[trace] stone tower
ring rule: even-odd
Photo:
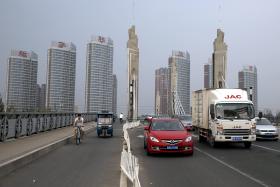
[[[213,44],[214,48],[214,51],[212,56],[213,68],[213,79],[212,85],[213,83],[213,88],[225,88],[226,75],[227,63],[227,46],[225,42],[224,44],[224,32],[222,32],[219,28],[217,31],[217,37],[214,42]]]
[[[139,78],[139,53],[138,42],[138,38],[135,32],[135,27],[134,25],[128,30],[129,38],[129,39],[127,43],[128,53],[128,90],[129,94],[128,109],[128,120],[136,120],[138,116],[138,98]]]

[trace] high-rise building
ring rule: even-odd
[[[117,78],[115,74],[113,76],[113,112],[116,116],[117,112]]]
[[[217,31],[217,37],[214,42],[213,44],[214,50],[212,57],[213,67],[212,65],[213,71],[213,83],[213,88],[225,88],[226,79],[227,61],[227,46],[225,42],[224,41],[224,32],[222,32],[219,28]]]
[[[41,84],[40,90],[40,94],[39,107],[41,110],[45,110],[46,108],[46,84]]]
[[[87,58],[86,62],[87,66],[86,75],[85,101],[85,108],[87,112],[99,112],[102,110],[106,110],[112,112],[113,110],[113,39],[100,36],[93,36],[90,41],[87,45]]]
[[[204,88],[211,88],[212,86],[212,77],[213,79],[212,70],[212,61],[213,60],[209,59],[207,64],[204,64]]]
[[[169,81],[169,77],[168,72],[169,74],[168,68],[160,68],[156,70],[155,71],[155,114],[160,115],[164,115],[169,114],[168,103],[168,95]]]
[[[43,111],[45,110],[46,98],[46,84],[42,84],[41,87],[38,83],[37,85],[36,94],[36,109],[39,111]]]
[[[170,100],[169,102],[169,106],[171,110],[170,114],[172,115],[180,113],[190,114],[191,113],[190,108],[190,56],[188,52],[174,51],[173,50],[171,58],[170,56],[169,59],[169,79],[170,83],[169,90],[169,96]],[[184,110],[184,112],[181,111]]]
[[[37,54],[32,51],[28,52],[29,51],[17,50],[12,50],[11,55],[8,60],[7,87],[6,94],[7,98],[6,102],[8,110],[23,111],[34,111],[36,107],[36,94],[37,78],[38,62],[38,58]]]
[[[127,43],[128,53],[128,90],[129,94],[128,109],[128,119],[131,120],[137,119],[138,115],[138,103],[139,73],[139,53],[138,42],[138,38],[135,31],[135,26],[132,26],[128,31],[129,35],[129,39]]]
[[[244,89],[246,89],[248,93],[248,98],[250,98],[250,86],[252,89],[252,100],[254,104],[255,112],[256,115],[258,112],[258,99],[257,74],[257,70],[256,66],[248,65],[249,66],[244,66],[242,70],[238,72],[238,77],[239,83],[238,81],[239,87],[239,88]]]
[[[49,110],[59,112],[73,112],[74,110],[75,89],[76,57],[76,47],[73,43],[69,43],[59,42],[53,41],[51,46],[48,50],[48,59],[46,93],[46,108]]]

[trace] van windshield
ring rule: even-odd
[[[244,103],[218,103],[220,104],[216,104],[216,117],[219,119],[253,119],[255,114],[254,113],[254,108],[252,104]]]

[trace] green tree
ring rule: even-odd
[[[279,125],[280,123],[280,112],[277,112],[275,118],[276,123]]]
[[[270,122],[274,122],[274,115],[273,115],[271,110],[267,109],[264,114],[263,116],[269,120]]]

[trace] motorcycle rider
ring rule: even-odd
[[[123,121],[123,113],[120,113],[119,117],[121,124]]]

